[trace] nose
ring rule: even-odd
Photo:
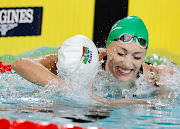
[[[131,68],[132,64],[132,60],[130,56],[126,55],[124,58],[123,63],[124,67],[127,68]]]

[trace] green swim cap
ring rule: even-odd
[[[147,47],[148,49],[149,38],[147,29],[144,23],[139,17],[135,16],[130,16],[126,17],[119,21],[114,24],[109,34],[109,35],[106,45],[106,49],[114,40],[115,39],[119,38],[119,36],[126,33],[127,34],[129,34],[133,36],[141,37],[145,39],[147,43]]]

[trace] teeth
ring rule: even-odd
[[[118,70],[124,73],[130,73],[132,71],[130,70],[126,70],[119,67]]]

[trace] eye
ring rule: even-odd
[[[118,55],[123,56],[125,55],[121,53],[117,53],[119,54]]]
[[[140,57],[134,57],[134,59],[139,60],[142,58]]]

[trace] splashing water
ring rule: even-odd
[[[81,73],[76,72],[69,78],[65,78],[66,84],[59,89],[56,85],[52,86],[47,85],[47,86],[43,88],[29,82],[22,78],[16,74],[10,74],[6,73],[0,75],[1,82],[0,82],[2,90],[1,93],[2,98],[8,96],[18,98],[23,94],[23,97],[29,96],[33,94],[33,96],[45,96],[45,98],[58,97],[67,98],[70,100],[72,100],[90,103],[93,102],[92,98],[91,89],[91,85],[93,81],[93,87],[96,93],[101,96],[108,98],[151,98],[151,94],[158,90],[158,88],[152,86],[146,81],[144,76],[142,74],[138,80],[133,79],[128,82],[120,82],[112,75],[110,71],[105,71],[99,70],[99,73],[95,80],[90,79],[86,76],[80,77]],[[179,66],[173,65],[170,61],[163,57],[159,56],[155,54],[151,56],[149,56],[144,60],[147,62],[161,64],[162,62],[175,69],[175,73],[172,75],[168,75],[164,76],[161,82],[157,82],[160,84],[167,84],[167,89],[171,90],[175,97],[178,98],[180,92],[179,89],[180,74],[179,70]],[[24,53],[25,54],[20,54],[16,56],[6,55],[0,57],[0,60],[5,62],[12,63],[19,58],[26,57],[34,57],[47,54],[56,54],[58,49],[59,48],[53,48],[43,47],[38,49],[29,51]],[[68,89],[68,92],[62,92],[64,88]],[[136,87],[133,86],[136,85]],[[37,100],[40,101],[42,100]]]
[[[91,92],[93,76],[90,70],[88,74],[87,72],[86,75],[83,70],[78,70],[81,69],[81,65],[79,65],[78,69],[73,72],[73,74],[71,73],[63,73],[65,72],[58,73],[58,75],[59,77],[64,79],[66,83],[60,88],[63,92],[64,90],[63,94],[70,99],[73,100],[77,101],[84,104],[95,104],[95,102],[92,98],[92,92]],[[87,69],[86,71],[88,71]]]
[[[160,99],[155,97],[159,96],[157,94],[161,93],[161,88],[155,87],[152,86],[148,81],[144,75],[142,75],[137,79],[133,78],[133,79],[127,82],[120,82],[114,77],[110,71],[104,71],[100,70],[98,75],[96,79],[94,81],[94,91],[99,95],[106,98],[117,98],[136,99],[150,99],[153,105],[154,104],[158,104],[166,105],[171,103],[175,101],[173,100],[172,99],[172,95],[178,104],[179,99],[180,89],[180,71],[179,66],[175,65],[171,62],[166,61],[166,65],[168,69],[167,71],[169,71],[173,69],[175,71],[173,75],[167,74],[163,76],[162,75],[161,81],[157,82],[157,84],[162,84],[166,85],[166,88],[163,89],[164,92],[169,92],[169,94],[168,99]]]
[[[175,101],[160,99],[155,99],[152,95],[160,88],[153,87],[147,82],[142,74],[137,80],[132,79],[131,81],[127,82],[120,82],[115,78],[113,76],[110,71],[105,71],[99,70],[99,74],[95,79],[88,82],[86,78],[83,79],[82,77],[78,76],[81,73],[74,73],[71,78],[65,78],[67,83],[63,86],[59,88],[55,85],[48,85],[44,87],[39,86],[32,83],[24,79],[16,73],[8,73],[0,74],[0,116],[7,118],[11,120],[16,119],[25,119],[37,121],[47,121],[56,123],[59,125],[69,123],[78,124],[71,121],[87,122],[84,126],[89,126],[89,125],[102,127],[107,128],[131,128],[148,127],[152,128],[163,127],[179,127],[179,113],[180,109],[179,105],[180,81],[180,73],[179,66],[173,65],[170,61],[169,63],[165,61],[167,65],[174,68],[175,72],[173,75],[164,75],[162,81],[158,83],[166,84],[167,86],[166,90],[171,90],[171,94],[174,94]],[[93,80],[94,90],[98,95],[103,96],[107,98],[123,98],[136,99],[143,98],[150,99],[155,106],[155,108],[150,108],[143,105],[133,105],[126,108],[121,109],[122,107],[103,106],[96,104],[92,99],[92,95],[90,91],[91,85],[90,85]],[[68,92],[62,91],[67,87]],[[164,104],[166,108],[161,108]],[[156,58],[159,60],[165,59]],[[31,56],[37,56],[36,54]],[[151,57],[151,61],[154,59]]]
[[[1,95],[0,93],[1,103],[13,104],[11,103],[18,104],[25,103],[40,104],[46,102],[46,103],[50,102],[49,96],[46,95],[46,97],[39,98],[39,96],[44,96],[44,92],[45,94],[47,91],[41,87],[37,85],[33,84],[30,82],[24,79],[20,76],[18,74],[12,73],[3,73],[5,74],[0,74],[0,78],[1,82],[0,81]],[[51,95],[52,97],[52,94]]]

